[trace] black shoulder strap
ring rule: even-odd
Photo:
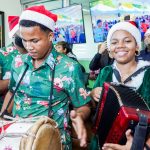
[[[146,69],[150,68],[149,64],[148,66],[145,66],[141,68],[136,71],[131,75],[123,82],[124,84],[130,81],[131,81],[132,78],[136,76],[140,73]],[[121,77],[118,71],[119,70],[113,69],[114,74],[116,78],[118,81],[119,82],[121,83]]]
[[[144,149],[144,145],[147,131],[148,124],[148,120],[147,116],[143,114],[139,114],[139,122],[135,129],[134,137],[133,140],[131,148],[131,150],[142,150]]]
[[[10,99],[6,107],[2,113],[1,113],[0,117],[2,117],[6,114],[8,114],[8,110],[7,110],[11,103],[16,93],[16,92],[18,89],[22,80],[26,73],[28,69],[29,65],[26,65],[26,67],[17,85],[13,93],[13,94]]]
[[[51,105],[53,92],[54,81],[55,69],[55,65],[54,63],[54,67],[52,71],[52,79],[50,91],[50,96],[49,103],[48,116],[51,117],[52,116],[52,112]]]

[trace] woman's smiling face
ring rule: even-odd
[[[135,54],[137,50],[138,52],[138,47],[134,37],[128,32],[124,30],[119,30],[115,32],[114,32],[111,38],[110,45],[110,52],[112,56],[117,62],[118,63],[125,64],[133,60],[134,58],[135,60]]]

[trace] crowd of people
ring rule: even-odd
[[[53,40],[55,35],[54,26],[57,20],[57,15],[52,13],[43,6],[32,6],[23,11],[20,16],[9,16],[8,21],[10,29],[9,35],[12,40],[11,45],[0,50],[0,90],[1,118],[4,114],[11,115],[15,118],[26,118],[40,116],[48,116],[57,122],[61,137],[61,141],[64,150],[72,150],[72,142],[70,128],[74,128],[75,131],[80,144],[80,148],[84,148],[87,147],[87,133],[85,121],[90,117],[91,111],[91,107],[97,105],[100,100],[102,90],[104,82],[113,82],[122,84],[134,88],[142,97],[150,108],[150,29],[147,30],[144,35],[144,42],[145,46],[143,51],[141,45],[141,34],[138,28],[130,22],[116,22],[110,29],[106,37],[106,41],[98,46],[98,51],[90,63],[89,67],[91,71],[98,71],[94,78],[95,82],[93,89],[89,91],[86,90],[86,85],[84,78],[85,69],[78,61],[76,56],[72,51],[72,45],[60,40],[54,47]],[[132,143],[133,137],[131,134],[131,130],[127,130],[126,134],[127,140],[126,144],[122,145],[111,143],[105,143],[102,148],[105,150],[130,150]],[[149,137],[145,143],[150,146]],[[101,25],[101,19],[97,23]],[[74,41],[77,39],[73,38],[71,39]],[[10,143],[7,144],[11,147]]]
[[[114,19],[108,20],[102,19],[98,19],[95,24],[95,27],[93,24],[93,28],[94,40],[96,42],[104,42],[107,38],[108,33],[112,26],[121,21],[120,19]],[[144,35],[148,28],[150,28],[150,15],[142,15],[137,17],[133,16],[131,17],[130,15],[126,15],[124,18],[124,19],[129,20],[133,20],[135,21],[137,26],[141,33],[141,36],[142,40],[144,39]],[[134,18],[136,19],[133,19]]]

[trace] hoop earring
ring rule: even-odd
[[[135,51],[135,56],[139,56],[140,55],[140,51]]]

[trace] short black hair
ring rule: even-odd
[[[72,45],[64,41],[61,41],[57,43],[56,46],[60,45],[64,48],[62,49],[66,49],[66,53],[67,55],[70,51],[72,54],[72,46],[71,48]]]
[[[100,19],[98,19],[97,21],[97,25],[98,24],[103,21]]]
[[[47,31],[50,32],[54,32],[52,30],[41,24],[30,20],[21,20],[19,24],[21,26],[26,27],[30,27],[39,26],[42,31],[47,32]]]
[[[14,36],[14,44],[20,47],[20,48],[24,48],[25,49],[23,44],[22,41],[21,37],[19,37],[16,33]]]

